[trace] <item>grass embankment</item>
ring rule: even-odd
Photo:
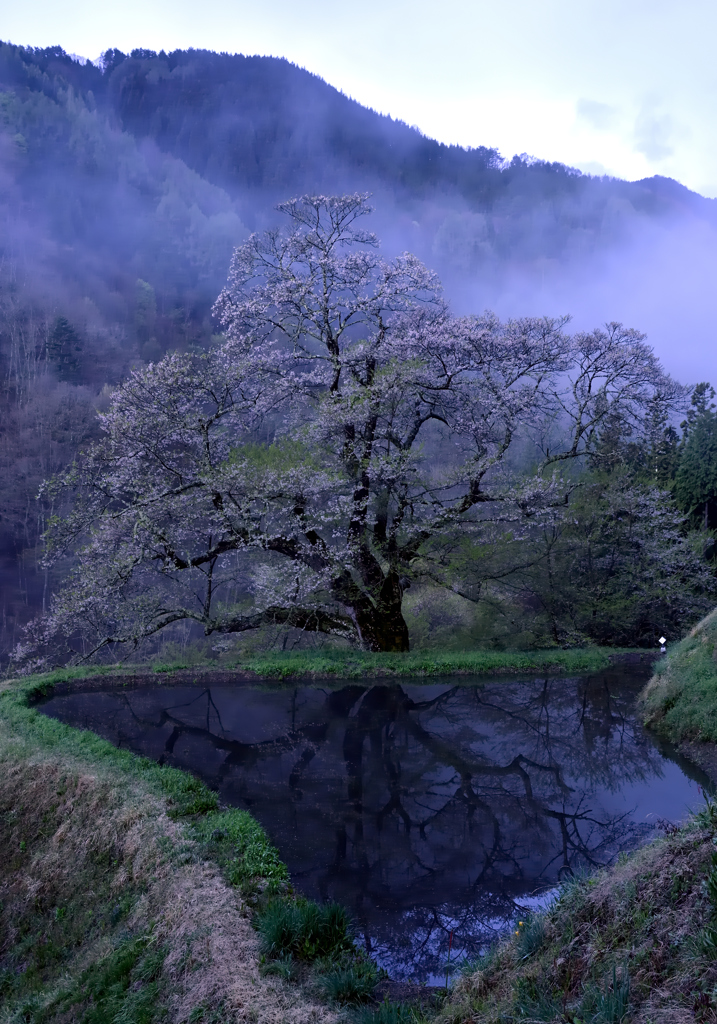
[[[538,671],[563,672],[582,672],[599,671],[624,656],[652,656],[650,651],[595,647],[571,650],[550,649],[535,651],[469,651],[459,652],[419,651],[404,653],[368,653],[355,650],[333,649],[291,652],[273,652],[245,655],[239,661],[225,662],[214,667],[247,672],[267,678],[307,677],[328,678],[357,678],[386,676],[409,677],[452,675],[481,675]],[[188,662],[154,665],[154,671],[175,671],[179,669],[201,667]]]
[[[251,923],[251,904],[286,887],[286,870],[258,824],[245,812],[219,810],[216,796],[192,776],[119,750],[90,733],[78,731],[42,715],[30,706],[38,684],[6,686],[0,699],[0,1018],[5,1022],[109,1024],[146,1024],[162,1021],[330,1022],[337,1016],[325,1002],[260,971],[260,941]]]
[[[375,967],[352,946],[340,907],[319,908],[287,892],[286,871],[258,825],[245,812],[220,810],[215,795],[192,776],[119,750],[90,733],[77,731],[33,710],[31,699],[71,673],[59,672],[44,679],[9,685],[0,697],[0,1020],[5,1024],[143,1024],[248,1021],[296,1024],[363,1020],[372,1024],[415,1024],[428,1018],[416,1008],[371,1003],[378,977]],[[437,1024],[493,1024],[523,1021],[619,1022],[714,1021],[717,1017],[717,811],[710,806],[691,822],[594,877],[568,883],[547,913],[516,925],[516,933],[481,962],[465,967],[449,998],[430,1015]]]
[[[704,619],[663,659],[656,664],[655,673],[644,691],[643,698],[648,725],[673,742],[679,744],[689,741],[717,743],[717,609]]]
[[[566,884],[546,914],[516,925],[516,934],[463,974],[437,1020],[441,1024],[507,1024],[520,1021],[566,1021],[584,1024],[617,1024],[622,1021],[640,1024],[717,1020],[717,807],[710,805],[686,825],[625,858],[612,870]]]

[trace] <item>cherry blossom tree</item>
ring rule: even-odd
[[[341,636],[369,650],[407,650],[410,642],[401,604],[406,586],[425,577],[449,585],[444,549],[469,534],[485,543],[508,530],[513,536],[562,514],[572,485],[562,467],[596,451],[601,427],[609,417],[639,434],[649,405],[677,403],[683,391],[664,373],[641,335],[615,324],[589,334],[567,335],[567,318],[524,318],[501,323],[495,315],[452,316],[434,276],[410,253],[389,261],[379,256],[376,238],[360,226],[369,209],[363,194],[339,197],[303,197],[278,207],[289,218],[289,230],[251,236],[234,254],[227,283],[213,311],[225,332],[217,346],[202,354],[174,354],[129,376],[100,417],[104,435],[46,490],[59,508],[72,495],[70,511],[54,519],[47,537],[49,562],[75,552],[76,566],[45,619],[34,623],[19,658],[63,636],[74,652],[88,657],[110,644],[138,642],[181,620],[194,621],[208,634],[234,634],[275,623]]]

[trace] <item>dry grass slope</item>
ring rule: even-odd
[[[11,1022],[150,1024],[154,1021],[256,1022],[260,1024],[328,1024],[336,1019],[335,1013],[303,991],[260,973],[258,942],[240,891],[229,886],[185,822],[171,818],[172,804],[150,784],[108,760],[83,758],[80,753],[43,741],[41,729],[33,736],[32,720],[13,724],[1,709],[0,720],[0,1021]]]

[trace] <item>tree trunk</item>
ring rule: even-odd
[[[408,628],[402,613],[402,590],[397,573],[390,572],[383,584],[376,606],[365,606],[356,612],[356,617],[363,644],[369,650],[379,652],[409,652],[409,635]]]

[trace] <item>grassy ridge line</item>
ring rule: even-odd
[[[81,731],[42,715],[30,702],[51,687],[47,678],[4,687],[0,702],[0,1018],[42,1024],[72,1020],[103,1024],[124,1020],[142,1024],[171,1020],[245,1020],[232,1010],[232,1000],[257,1000],[258,1012],[250,1019],[268,1024],[334,1021],[336,1014],[296,990],[288,996],[277,982],[260,976],[257,940],[239,894],[223,878],[242,892],[283,890],[288,872],[257,822],[246,811],[219,809],[216,795],[193,776],[116,748],[89,731]]]
[[[235,664],[222,667],[251,673],[259,677],[284,679],[289,677],[340,678],[358,678],[369,676],[413,677],[462,674],[481,675],[540,670],[567,672],[599,671],[609,666],[612,662],[628,655],[646,656],[650,653],[643,650],[594,647],[576,650],[435,652],[421,651],[402,653],[372,653],[348,650],[281,652],[247,656]],[[155,672],[169,672],[198,666],[180,663],[152,666]]]
[[[717,743],[717,608],[700,622],[664,659],[656,663],[654,675],[643,692],[642,699],[646,715],[646,724],[676,744],[692,741]]]

